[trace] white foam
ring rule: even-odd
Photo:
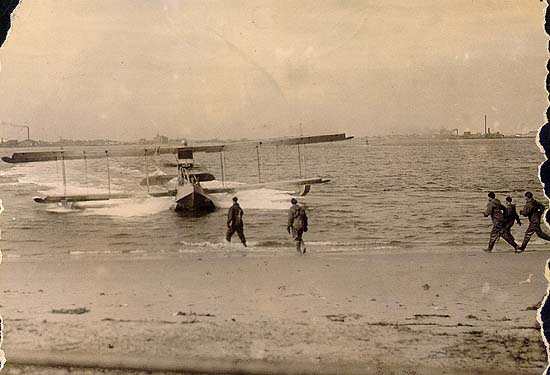
[[[66,184],[63,188],[61,163],[55,161],[38,163],[18,164],[3,173],[18,179],[18,183],[27,183],[40,185],[46,187],[38,193],[46,195],[106,194],[108,190],[105,161],[89,160],[85,171],[82,161],[65,161],[66,175]],[[87,215],[100,215],[124,217],[145,216],[169,210],[174,201],[172,197],[155,198],[145,198],[89,202],[80,202],[74,205],[75,208],[84,208],[81,213]],[[246,190],[235,193],[226,193],[210,194],[216,206],[223,209],[231,207],[233,195],[239,197],[239,204],[245,209],[284,210],[289,209],[289,192],[280,190],[264,188],[255,190]],[[145,194],[144,188],[138,185],[143,177],[143,172],[133,167],[125,167],[113,161],[110,165],[111,177],[111,184],[110,189],[112,193],[126,192],[133,191],[137,194]],[[207,188],[217,188],[222,187],[222,182],[214,180],[202,183]],[[76,210],[70,210],[55,206],[47,209],[57,213],[80,212]],[[234,181],[226,181],[225,186],[230,187],[237,187],[245,184]],[[166,174],[157,168],[151,176]]]
[[[72,255],[76,255],[93,254],[98,254],[101,252],[99,251],[83,251],[75,250],[73,251],[69,251],[69,254]]]
[[[105,163],[90,159],[86,172],[81,161],[65,161],[67,181],[66,186],[62,186],[61,166],[59,162],[48,162],[16,165],[5,172],[5,175],[16,177],[19,183],[28,183],[46,186],[38,192],[45,195],[64,195],[107,194],[108,188]],[[169,197],[155,198],[147,196],[143,189],[138,186],[138,181],[133,178],[139,179],[143,177],[143,171],[130,167],[126,168],[115,162],[110,163],[111,179],[110,193],[128,192],[129,187],[134,190],[138,197],[129,199],[116,199],[105,201],[98,201],[78,202],[74,204],[72,209],[57,205],[48,205],[46,211],[57,213],[77,213],[85,215],[99,215],[123,217],[145,216],[155,214],[169,209],[174,199]],[[163,173],[157,170],[157,174]]]
[[[55,204],[56,205],[48,205],[46,209],[47,212],[55,213],[60,214],[77,213],[78,211],[74,209]]]
[[[259,209],[282,210],[288,209],[290,207],[289,198],[289,193],[290,192],[272,189],[262,188],[263,189],[241,191],[234,193],[219,193],[210,195],[216,206],[222,208],[229,208],[233,204],[232,199],[235,195],[239,198],[238,202],[243,209]]]
[[[47,187],[46,191],[51,194],[63,190],[62,166],[60,162],[52,161],[48,162],[21,164],[17,164],[3,172],[5,176],[17,178],[18,183],[36,184]],[[66,177],[66,186],[67,194],[77,194],[87,191],[91,193],[96,189],[107,190],[108,181],[107,177],[106,166],[98,163],[98,161],[90,161],[86,170],[81,161],[65,161]],[[137,175],[137,171],[130,168],[123,168],[112,164],[110,167],[111,175],[111,190],[121,189],[124,187],[117,185],[117,180],[123,176],[127,183],[127,177]]]
[[[205,242],[194,242],[180,241],[180,244],[192,247],[205,248],[219,249],[230,246],[232,244],[230,243],[229,243],[224,240],[225,241],[214,243],[216,242],[203,241]],[[187,250],[181,250],[180,248],[179,252],[182,252]]]
[[[157,214],[163,211],[168,211],[173,203],[173,197],[162,197],[158,198],[148,197],[146,198],[116,199],[100,202],[80,202],[79,206],[86,208],[82,213],[86,215],[99,215],[125,217],[125,218],[145,216]],[[98,204],[102,204],[102,206],[98,206]]]

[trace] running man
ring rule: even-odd
[[[495,192],[489,192],[488,195],[489,202],[488,203],[484,215],[486,217],[490,216],[493,223],[493,227],[490,234],[490,238],[488,246],[484,251],[491,252],[496,242],[501,236],[513,247],[515,251],[518,251],[518,246],[510,232],[507,232],[504,230],[505,226],[505,221],[504,214],[506,209],[495,196]]]
[[[237,204],[238,198],[233,196],[233,205],[229,208],[227,220],[227,227],[226,240],[231,243],[231,238],[234,233],[237,232],[239,238],[244,246],[246,248],[246,240],[244,234],[244,223],[242,219],[244,212],[238,203]]]
[[[524,239],[522,245],[517,249],[520,251],[524,251],[532,235],[536,233],[538,237],[550,242],[550,235],[549,235],[542,231],[540,224],[542,215],[545,210],[545,206],[533,198],[533,194],[528,191],[525,194],[526,202],[525,206],[520,211],[521,214],[529,218],[529,225],[525,233]]]
[[[506,197],[506,202],[504,220],[504,224],[503,233],[504,231],[508,237],[514,238],[511,233],[511,229],[516,221],[519,226],[522,225],[518,214],[516,210],[516,205],[512,203],[513,199],[509,196]]]

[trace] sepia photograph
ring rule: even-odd
[[[550,199],[550,131],[548,123],[548,2],[533,0],[288,1],[260,0],[0,0],[0,368],[2,375],[131,374],[414,375],[549,374],[550,302],[546,303],[550,279]]]

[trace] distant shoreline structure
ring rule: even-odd
[[[479,133],[473,133],[466,131],[462,134],[458,134],[457,129],[450,130],[443,129],[437,134],[420,134],[416,133],[408,134],[393,134],[381,136],[368,136],[364,137],[368,144],[368,139],[406,139],[429,140],[475,140],[498,139],[534,139],[538,134],[538,130],[533,130],[525,133],[510,135],[505,135],[499,132],[491,133],[490,130],[485,134]]]
[[[170,139],[167,137],[158,135],[150,140],[142,139],[135,141],[120,141],[105,139],[82,140],[62,139],[55,141],[49,141],[26,139],[21,141],[14,139],[0,139],[0,148],[52,147],[73,146],[108,146],[141,145],[149,145],[186,144],[188,140],[195,144],[220,143],[224,143],[242,141],[249,141],[248,139],[232,140],[211,139],[203,140],[189,140],[185,138],[177,139]],[[438,133],[430,134],[421,134],[417,133],[409,134],[394,134],[375,136],[364,136],[360,138],[367,144],[372,140],[378,139],[395,140],[404,139],[427,140],[473,140],[496,139],[534,139],[537,135],[539,130],[533,130],[526,133],[511,135],[505,135],[499,132],[491,133],[489,128],[486,134],[464,131],[463,134],[459,134],[457,129],[450,130],[442,129]]]
[[[464,142],[468,143],[473,142],[494,141],[505,140],[511,142],[517,141],[519,142],[529,140],[533,141],[538,133],[536,130],[527,134],[509,135],[491,136],[486,137],[478,135],[470,137],[465,137],[461,135],[457,136],[442,136],[438,134],[431,135],[415,134],[395,134],[383,136],[366,136],[358,138],[364,146],[372,146],[386,144],[415,144],[420,143],[436,144],[448,142],[456,143],[460,143]]]
[[[57,147],[72,146],[115,146],[138,145],[152,146],[165,145],[181,145],[186,146],[189,140],[190,141],[195,144],[220,143],[237,142],[242,140],[236,140],[224,141],[219,139],[193,140],[186,138],[171,139],[165,136],[158,135],[153,138],[148,140],[146,139],[141,139],[133,141],[120,141],[108,139],[89,139],[85,140],[77,139],[68,139],[60,138],[59,140],[55,141],[34,140],[29,138],[24,140],[12,139],[5,139],[0,137],[0,148],[31,147],[49,147],[53,146]],[[248,141],[248,138],[243,140]]]
[[[487,126],[487,115],[484,115],[484,126],[483,133],[478,132],[474,133],[468,130],[463,131],[462,135],[459,135],[459,129],[457,128],[450,130],[446,128],[441,128],[436,138],[451,139],[494,139],[527,138],[533,138],[537,136],[538,132],[537,130],[531,130],[526,133],[523,133],[511,135],[505,135],[499,132],[491,132],[491,128]]]
[[[449,130],[445,129],[441,129],[439,134],[435,136],[435,138],[452,139],[499,139],[506,138],[504,139],[517,138],[534,138],[538,134],[538,130],[532,130],[527,133],[516,134],[512,135],[505,135],[497,131],[496,133],[492,133],[490,128],[485,128],[485,133],[473,133],[469,131],[464,131],[461,136],[458,133],[458,129]]]

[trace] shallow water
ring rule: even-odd
[[[523,191],[530,190],[542,200],[542,189],[538,179],[538,166],[544,159],[533,139],[412,141],[405,143],[377,143],[365,145],[363,139],[329,144],[306,145],[302,176],[331,178],[331,183],[313,186],[309,196],[298,198],[307,208],[311,228],[304,237],[310,250],[347,252],[389,249],[481,249],[486,245],[491,222],[482,216],[488,190],[494,190],[502,201],[507,194],[513,195],[519,209],[523,203]],[[74,209],[34,203],[31,198],[36,195],[62,193],[61,163],[52,162],[12,165],[0,162],[0,182],[5,211],[0,217],[2,232],[1,248],[5,257],[38,256],[53,254],[126,254],[131,257],[170,253],[230,251],[241,249],[236,236],[232,245],[224,242],[226,210],[231,204],[232,194],[215,194],[213,198],[219,209],[213,213],[199,217],[181,217],[171,210],[173,198],[150,198],[139,183],[144,176],[144,160],[136,158],[110,158],[111,190],[137,193],[136,199],[81,203]],[[265,252],[291,251],[291,242],[286,232],[286,217],[291,192],[271,189],[239,192],[239,201],[245,212],[245,232],[252,251]],[[67,194],[108,192],[106,160],[88,160],[86,165],[81,161],[67,161]],[[299,178],[297,147],[273,148],[263,147],[262,181]],[[255,183],[257,179],[256,150],[250,146],[226,153],[227,181]],[[196,162],[219,178],[219,154],[196,154]],[[149,160],[150,172],[171,158]],[[515,226],[512,232],[521,240],[524,228]],[[2,155],[11,155],[11,150],[3,149]],[[541,246],[542,242],[536,239],[532,246]],[[163,168],[168,174],[175,171]]]

